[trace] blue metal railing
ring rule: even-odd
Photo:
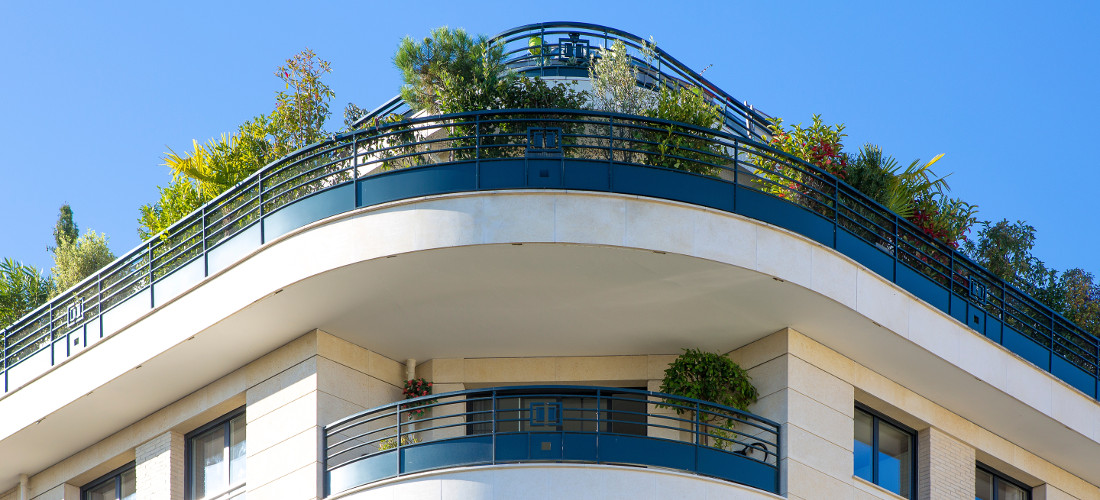
[[[596,24],[575,22],[546,22],[521,26],[505,31],[490,39],[490,43],[503,45],[506,67],[520,74],[543,77],[552,76],[587,77],[590,58],[599,58],[603,50],[617,41],[623,42],[640,74],[639,84],[652,88],[689,86],[702,89],[723,115],[723,128],[727,131],[758,140],[769,136],[770,117],[745,102],[739,101],[659,47],[655,47],[639,36],[614,28]],[[353,126],[358,127],[392,114],[408,117],[413,110],[398,95],[356,121]],[[653,49],[653,61],[647,61],[642,52],[647,44]],[[536,47],[531,47],[529,40],[536,38],[542,42]]]
[[[632,194],[680,201],[736,213],[789,229],[837,250],[1096,399],[1100,342],[1097,338],[826,172],[738,134],[643,117],[590,111],[541,109],[485,111],[422,118],[351,132],[303,149],[270,165],[74,287],[3,330],[2,376],[5,392],[14,389],[283,234],[324,217],[392,201],[445,193],[508,189],[574,189]]]
[[[567,386],[524,386],[459,391],[396,402],[350,416],[325,427],[323,434],[325,496],[390,478],[424,471],[463,466],[542,462],[605,463],[661,467],[724,479],[779,494],[781,426],[774,421],[729,407],[672,395],[632,389]]]

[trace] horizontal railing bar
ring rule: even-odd
[[[1003,328],[1014,328],[1096,379],[1100,368],[1100,340],[1019,289],[988,272],[950,246],[940,242],[828,172],[760,142],[730,132],[659,119],[597,111],[533,108],[529,109],[475,111],[438,116],[428,116],[351,131],[305,147],[267,165],[141,245],[4,329],[6,370],[75,327],[67,322],[66,311],[80,303],[84,309],[81,324],[94,318],[211,250],[215,245],[261,222],[269,213],[310,195],[400,169],[434,167],[460,162],[488,162],[525,159],[528,127],[555,127],[561,130],[555,158],[610,162],[617,165],[674,170],[665,164],[694,169],[697,177],[733,171],[737,190],[750,189],[772,194],[830,221],[941,287],[999,319]],[[981,282],[987,293],[982,297],[971,296],[970,285]],[[670,137],[674,144],[661,152]],[[734,180],[714,178],[734,185]],[[375,170],[363,176],[362,169]]]

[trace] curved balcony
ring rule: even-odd
[[[3,331],[3,380],[5,392],[17,388],[103,338],[110,335],[281,235],[326,217],[387,202],[446,193],[523,189],[585,190],[629,194],[684,202],[747,216],[799,233],[847,256],[1096,399],[1097,395],[1098,339],[829,174],[767,146],[735,134],[643,117],[575,110],[502,110],[427,117],[341,135],[297,152],[269,166],[21,320]]]
[[[728,407],[671,395],[638,390],[601,387],[527,386],[458,391],[393,403],[348,417],[325,427],[325,496],[336,494],[387,479],[425,471],[467,466],[543,462],[629,465],[662,468],[727,480],[778,494],[780,427],[776,422]]]
[[[722,129],[741,136],[757,139],[767,138],[770,117],[746,103],[736,99],[659,47],[652,47],[652,58],[648,61],[642,50],[648,43],[645,39],[625,31],[597,24],[574,22],[545,22],[516,27],[494,36],[489,42],[502,45],[506,66],[519,74],[542,77],[587,78],[590,59],[601,57],[602,51],[618,40],[624,44],[639,74],[638,84],[649,88],[689,86],[703,90],[714,105],[718,107],[723,118]],[[408,117],[414,113],[398,95],[389,101],[356,121],[356,127],[393,113]]]

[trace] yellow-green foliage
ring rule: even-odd
[[[108,247],[106,235],[90,230],[74,241],[64,241],[54,249],[54,266],[51,272],[55,285],[54,294],[63,292],[113,261],[115,256]]]
[[[9,258],[4,258],[0,263],[0,328],[6,327],[22,316],[45,302],[49,297],[53,288],[53,283],[36,268],[22,264]]]

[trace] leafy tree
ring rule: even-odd
[[[73,213],[69,204],[64,204],[60,207],[58,220],[53,231],[54,240],[57,247],[61,246],[65,243],[70,243],[77,239],[79,235],[78,227],[73,220]]]
[[[707,175],[718,176],[722,170],[714,164],[725,162],[726,152],[712,137],[689,128],[672,124],[659,125],[660,132],[646,130],[639,134],[639,138],[644,141],[634,147],[655,152],[659,156],[649,159],[651,163],[670,168]],[[717,129],[722,120],[718,107],[710,103],[699,88],[682,86],[677,88],[662,87],[650,108],[643,110],[643,114],[649,117],[683,123],[709,129]]]
[[[667,367],[659,390],[661,392],[714,403],[739,409],[743,411],[756,401],[757,392],[745,370],[726,356],[697,349],[686,349]]]
[[[1100,335],[1100,285],[1095,283],[1093,275],[1079,268],[1064,271],[1058,281],[1057,288],[1059,302],[1051,307],[1056,309],[1068,319],[1084,329],[1096,335]]]
[[[1049,286],[1052,271],[1047,269],[1044,264],[1031,254],[1035,241],[1035,228],[1022,220],[1011,224],[1006,219],[995,223],[988,221],[980,223],[980,228],[974,240],[964,242],[962,252],[996,276],[1026,292],[1036,292]]]
[[[280,156],[324,139],[324,125],[330,113],[329,102],[336,94],[321,80],[322,76],[331,72],[330,62],[321,59],[311,50],[307,48],[285,61],[285,65],[278,68],[275,74],[285,83],[287,89],[276,94],[276,108],[272,115],[274,142],[283,150]]]
[[[6,327],[48,300],[53,289],[53,282],[38,269],[5,257],[0,263],[0,328]]]
[[[620,40],[616,40],[611,47],[603,50],[600,58],[593,57],[589,65],[589,79],[592,85],[592,104],[596,110],[637,115],[642,115],[646,110],[655,109],[656,92],[639,85],[639,70],[625,44]],[[643,43],[642,53],[643,63],[647,67],[653,67],[655,43]]]
[[[159,233],[271,162],[295,150],[324,138],[323,125],[329,114],[329,101],[334,94],[319,78],[330,71],[329,63],[320,59],[308,48],[288,60],[276,73],[284,82],[287,90],[278,92],[275,111],[269,116],[259,115],[239,126],[236,134],[225,134],[204,144],[194,141],[192,150],[181,155],[170,149],[164,158],[164,164],[172,170],[173,176],[170,185],[159,188],[160,196],[158,202],[141,206],[138,233],[143,240]]]
[[[696,349],[687,349],[667,367],[659,391],[665,393],[710,402],[744,411],[757,400],[758,393],[744,369],[725,356]],[[703,423],[697,431],[701,433],[704,441],[718,448],[726,448],[734,444],[735,434],[732,430],[738,422],[734,415],[725,413],[717,408],[702,408],[696,415],[697,421]],[[657,406],[675,408],[677,414],[693,411],[678,405],[676,400],[669,399]]]
[[[344,113],[344,119],[345,131],[349,131],[352,130],[354,123],[364,116],[368,114],[369,110],[358,107],[356,104],[350,102],[345,106]]]
[[[429,36],[418,42],[407,36],[401,41],[393,62],[402,73],[404,84],[401,89],[402,98],[414,109],[435,114],[465,111],[451,101],[455,92],[463,92],[467,89],[496,89],[499,81],[511,78],[504,63],[503,45],[490,43],[485,35],[471,36],[462,29],[452,30],[445,26],[434,29]]]
[[[75,241],[65,243],[55,249],[54,266],[51,272],[55,286],[53,295],[58,294],[72,287],[82,280],[98,271],[116,258],[108,247],[106,235],[90,230]]]
[[[158,202],[144,205],[140,208],[140,212],[138,232],[140,239],[145,240],[161,232],[199,207],[204,203],[204,199],[200,193],[196,182],[184,175],[174,174],[171,182],[165,187],[158,187],[160,198]]]

